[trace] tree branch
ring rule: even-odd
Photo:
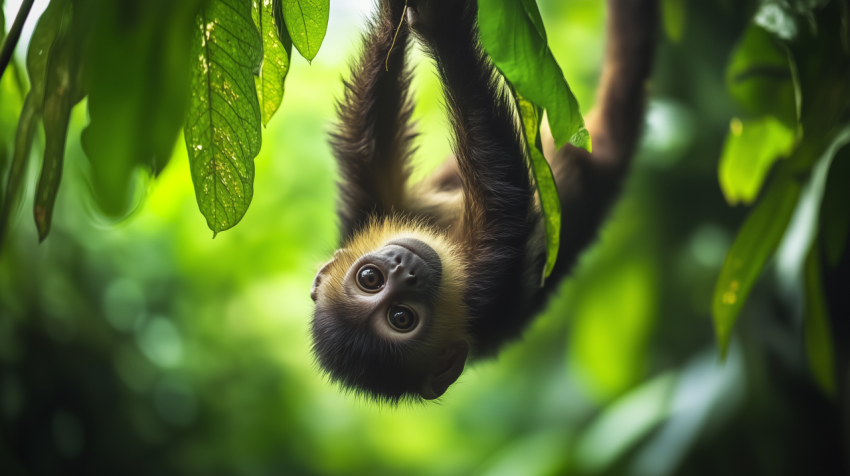
[[[0,48],[0,77],[1,79],[10,61],[21,34],[25,22],[33,5],[35,0],[23,0],[19,11],[9,32]]]

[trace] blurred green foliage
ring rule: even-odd
[[[848,236],[847,59],[846,2],[712,1],[687,3],[687,21],[675,43],[661,31],[644,138],[622,198],[599,237],[542,317],[496,360],[476,364],[437,405],[383,408],[342,393],[320,377],[309,350],[309,283],[338,240],[334,213],[336,169],[326,137],[370,1],[330,2],[326,37],[312,63],[292,54],[282,105],[262,130],[262,148],[257,148],[253,202],[238,227],[211,240],[197,207],[188,147],[179,143],[180,111],[193,100],[184,85],[200,58],[187,52],[195,26],[192,2],[68,0],[76,6],[100,5],[92,34],[88,96],[70,110],[63,177],[56,199],[51,236],[40,244],[29,213],[13,213],[33,202],[38,162],[14,142],[32,136],[32,155],[41,157],[50,138],[37,124],[41,101],[26,103],[42,86],[22,73],[25,55],[46,60],[31,27],[48,2],[37,2],[12,68],[0,77],[0,168],[8,178],[16,156],[20,183],[21,200],[3,200],[11,222],[0,260],[0,466],[2,474],[450,474],[771,475],[836,474],[847,451],[846,405],[850,259],[844,250]],[[603,50],[604,4],[598,0],[539,1],[550,48],[584,113],[592,108]],[[731,120],[762,121],[771,116],[795,132],[793,150],[767,172],[750,208],[727,205],[717,177]],[[793,125],[783,101],[756,100],[728,82],[754,23],[794,60],[791,80],[783,71],[777,90],[795,93]],[[414,179],[421,178],[451,152],[446,118],[434,67],[419,53],[415,54],[418,138]],[[712,324],[712,302],[726,272],[741,272],[726,252],[751,245],[748,293],[737,296],[726,360],[720,364]],[[769,240],[747,233],[755,219],[771,230]],[[5,0],[6,19],[15,18],[19,2]],[[753,181],[751,163],[737,165],[741,177]],[[790,203],[783,215],[770,210],[775,202]],[[128,182],[120,195],[104,188]],[[96,171],[102,162],[116,169]]]
[[[662,21],[665,33],[672,42],[677,43],[681,40],[685,30],[687,21],[687,4],[685,0],[662,0],[661,5]]]

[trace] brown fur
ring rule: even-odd
[[[409,97],[410,71],[405,60],[410,41],[409,28],[400,28],[394,46],[392,41],[399,21],[402,17],[403,2],[380,2],[378,13],[370,26],[370,34],[364,38],[364,53],[353,67],[350,80],[345,82],[344,95],[338,106],[338,115],[342,126],[332,136],[331,141],[339,164],[341,178],[339,204],[339,213],[344,237],[348,236],[368,221],[372,215],[387,216],[400,209],[409,175],[408,162],[410,143],[414,136],[408,128],[413,106]]]
[[[390,72],[383,68],[404,2],[400,0],[383,0],[364,43],[364,54],[354,67],[339,109],[340,127],[332,139],[340,167],[340,217],[343,233],[342,251],[329,266],[331,281],[326,284],[337,313],[346,313],[341,278],[360,255],[378,249],[395,237],[415,237],[427,243],[439,253],[446,278],[439,296],[442,327],[430,342],[444,342],[450,337],[461,337],[472,344],[475,356],[493,355],[509,340],[516,339],[595,237],[622,184],[641,129],[646,82],[651,68],[658,12],[657,0],[609,0],[608,42],[597,110],[587,117],[595,151],[591,154],[566,144],[559,152],[547,143],[546,151],[558,186],[562,210],[561,246],[554,271],[541,289],[539,282],[545,259],[545,242],[540,212],[511,95],[479,43],[475,0],[408,0],[414,31],[435,63],[442,80],[453,131],[453,156],[426,180],[407,186],[411,106],[407,91],[411,77],[404,61],[412,30],[405,21],[390,57]],[[420,358],[386,349],[385,344],[352,330],[336,331],[332,311],[317,312],[314,322],[314,345],[320,362],[332,362],[331,376],[348,387],[363,390],[378,398],[397,400],[415,392],[415,381],[425,371]],[[357,352],[387,375],[379,375],[339,352]]]

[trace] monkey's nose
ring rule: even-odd
[[[402,284],[409,286],[414,286],[419,282],[416,273],[416,266],[405,266],[407,263],[402,262],[393,267],[390,273],[390,279]]]

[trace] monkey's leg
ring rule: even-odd
[[[406,24],[401,26],[393,47],[393,40],[403,15],[404,1],[383,0],[379,4],[364,41],[362,57],[352,67],[351,79],[345,83],[344,95],[338,106],[339,125],[331,140],[341,175],[339,212],[344,240],[365,223],[371,214],[384,215],[400,210],[408,174],[407,163],[411,133],[407,130],[412,108],[408,95],[410,72],[406,64],[406,53],[409,43],[409,30]]]
[[[588,126],[593,142],[593,154],[567,144],[557,152],[548,154],[558,186],[562,210],[561,244],[556,265],[546,284],[546,290],[552,290],[571,269],[582,251],[594,240],[611,206],[618,195],[636,147],[642,127],[646,93],[646,83],[650,75],[655,46],[658,11],[657,0],[608,0],[607,43],[601,83],[597,93],[597,106],[588,117]]]
[[[486,347],[492,339],[491,332],[501,332],[508,327],[502,323],[515,319],[526,295],[523,280],[523,267],[526,247],[537,219],[533,205],[533,192],[510,94],[504,87],[498,74],[480,45],[477,29],[476,1],[422,0],[411,2],[410,12],[411,26],[424,40],[441,76],[454,134],[454,148],[463,185],[464,198],[462,224],[469,252],[469,267],[471,274],[465,299],[472,318],[471,329],[480,346]]]

